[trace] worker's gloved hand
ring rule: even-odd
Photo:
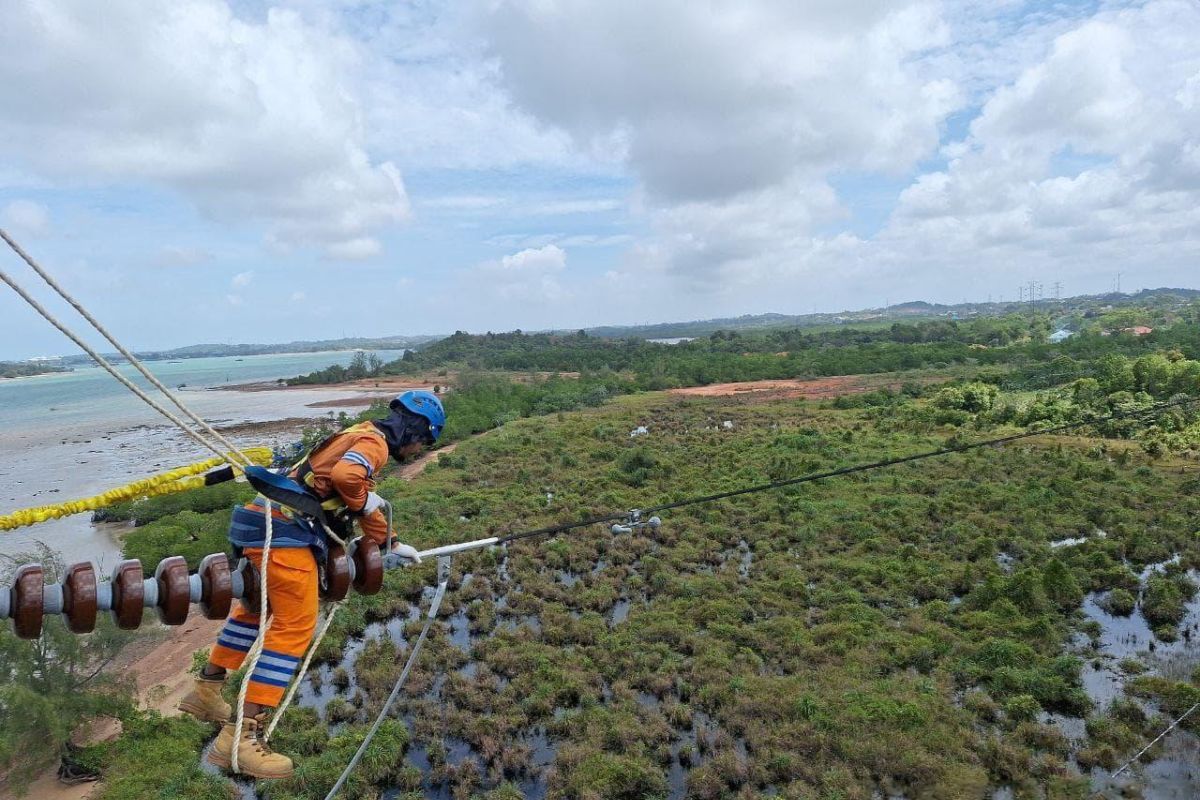
[[[405,559],[418,564],[422,562],[418,551],[413,547],[409,545],[397,542],[393,547],[391,552],[403,559]]]
[[[363,506],[360,512],[364,515],[370,514],[379,509],[386,502],[381,496],[374,492],[368,492]]]

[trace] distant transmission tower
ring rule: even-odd
[[[1025,296],[1031,305],[1035,304],[1038,298],[1038,293],[1040,288],[1040,284],[1033,280],[1030,280],[1024,289]]]
[[[1054,295],[1054,299],[1057,301],[1061,300],[1062,284],[1060,281],[1056,281],[1053,285]]]

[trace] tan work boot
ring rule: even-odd
[[[231,706],[223,700],[222,693],[225,677],[212,678],[201,675],[195,682],[193,689],[178,702],[178,709],[202,721],[227,723],[231,716]]]
[[[238,743],[238,772],[258,779],[281,779],[291,777],[293,773],[293,763],[290,758],[273,752],[267,743],[259,738],[259,732],[265,729],[269,713],[264,711],[255,717],[244,718],[241,738]],[[224,769],[230,769],[235,725],[231,722],[223,726],[208,757],[209,763]]]

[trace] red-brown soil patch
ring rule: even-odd
[[[900,383],[885,376],[850,375],[806,380],[793,379],[749,381],[683,388],[668,390],[672,394],[682,396],[709,397],[737,397],[746,396],[763,401],[792,398],[825,399],[877,390],[884,387],[897,388]]]

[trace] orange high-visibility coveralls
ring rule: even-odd
[[[272,545],[268,567],[268,603],[273,619],[264,639],[263,651],[247,687],[246,701],[269,707],[277,707],[310,642],[317,623],[318,607],[317,563],[309,547]],[[321,498],[337,498],[353,512],[361,509],[375,485],[373,477],[386,464],[388,452],[385,438],[369,421],[346,429],[309,455],[306,466],[312,471],[307,481]],[[227,620],[210,654],[210,662],[231,671],[239,668],[259,632],[260,618],[239,603]],[[389,533],[385,516],[378,510],[358,518],[363,533],[384,547]],[[261,571],[262,548],[246,547],[243,554]],[[284,523],[290,520],[277,507],[272,519]],[[246,507],[263,514],[264,508],[255,502]]]

